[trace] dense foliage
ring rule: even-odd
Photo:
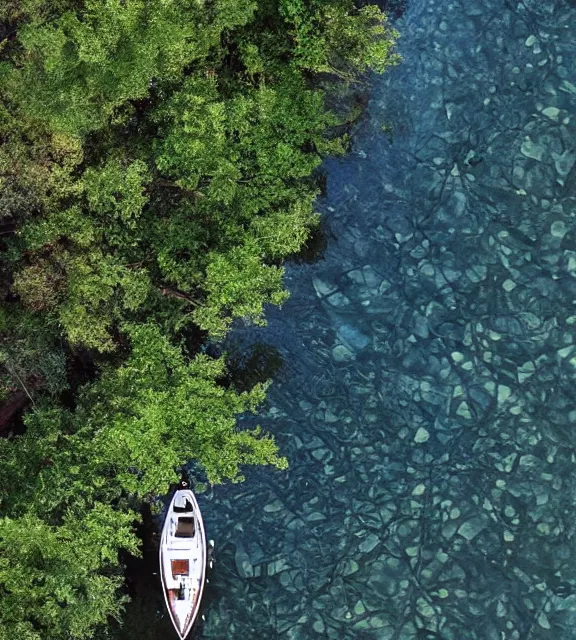
[[[328,110],[326,96],[370,69],[381,71],[395,61],[393,32],[376,6],[356,7],[348,0],[8,0],[0,5],[0,399],[4,404],[0,425],[6,437],[0,440],[0,640],[53,640],[91,637],[95,628],[121,612],[119,550],[138,553],[133,527],[139,502],[165,492],[183,463],[194,459],[211,482],[240,481],[242,464],[286,465],[270,435],[237,429],[235,415],[255,409],[264,398],[265,384],[243,392],[225,382],[225,361],[203,355],[199,338],[223,339],[235,317],[261,324],[265,305],[283,303],[282,260],[299,250],[316,224],[317,169],[325,155],[344,153],[347,142],[342,125],[352,116]],[[29,405],[19,434],[9,431],[17,408]]]

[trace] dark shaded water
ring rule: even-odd
[[[322,203],[332,237],[322,262],[289,268],[286,280],[293,296],[281,311],[272,310],[267,330],[236,330],[235,340],[275,344],[286,359],[259,422],[276,436],[292,465],[288,472],[257,471],[243,485],[221,487],[200,499],[210,536],[215,537],[218,559],[197,639],[462,640],[568,640],[576,637],[576,163],[576,3],[566,0],[411,0],[398,25],[403,63],[386,77],[375,79],[369,117],[356,134],[353,155],[327,164],[328,196]],[[139,639],[172,637],[165,621],[138,635]],[[152,606],[138,618],[152,620]],[[391,136],[380,130],[384,123],[392,125]]]

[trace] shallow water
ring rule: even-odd
[[[481,638],[485,639],[560,640],[576,638],[576,462],[576,304],[576,4],[566,1],[412,0],[398,24],[403,65],[375,81],[368,119],[356,133],[353,155],[327,164],[328,196],[322,203],[331,236],[323,261],[288,269],[287,283],[293,296],[281,311],[271,311],[267,330],[237,330],[236,338],[275,344],[286,358],[259,423],[275,434],[292,465],[287,473],[259,471],[240,487],[221,487],[202,499],[207,524],[220,552],[200,639],[316,638],[397,640]],[[390,136],[380,129],[385,122],[393,127]]]
[[[403,63],[383,78],[375,78],[369,116],[355,134],[354,151],[347,159],[327,163],[328,197],[321,202],[331,237],[322,261],[288,268],[287,284],[293,295],[281,311],[272,310],[265,330],[236,329],[236,340],[276,345],[286,360],[258,422],[275,434],[291,465],[289,472],[256,471],[242,485],[220,487],[200,498],[210,536],[216,540],[218,563],[208,591],[200,639],[465,640],[568,640],[576,637],[576,304],[576,3],[566,0],[411,0],[398,25]]]

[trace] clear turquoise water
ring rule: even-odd
[[[221,640],[271,639],[484,640],[565,640],[576,638],[576,232],[576,3],[550,0],[411,0],[398,25],[403,63],[384,78],[375,78],[368,119],[356,131],[353,155],[327,164],[328,196],[321,203],[331,237],[324,258],[316,264],[289,267],[286,282],[293,296],[281,311],[271,310],[267,330],[236,329],[235,340],[274,344],[286,359],[259,422],[276,436],[291,464],[289,472],[257,471],[242,485],[220,487],[201,499],[211,537],[216,539],[218,560],[205,607],[206,622],[196,637]],[[383,123],[392,125],[391,136],[381,131]]]

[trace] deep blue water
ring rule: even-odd
[[[576,632],[576,2],[565,0],[411,0],[398,23],[402,64],[383,77],[374,78],[368,116],[355,133],[352,155],[326,164],[328,195],[319,205],[326,218],[329,242],[322,261],[287,268],[286,282],[292,296],[282,310],[271,310],[267,329],[237,328],[233,340],[274,344],[285,358],[258,422],[275,435],[290,463],[290,471],[257,470],[243,485],[218,487],[200,498],[210,536],[216,540],[218,562],[206,600],[205,623],[196,638],[208,640],[286,639],[383,640],[572,640]]]

